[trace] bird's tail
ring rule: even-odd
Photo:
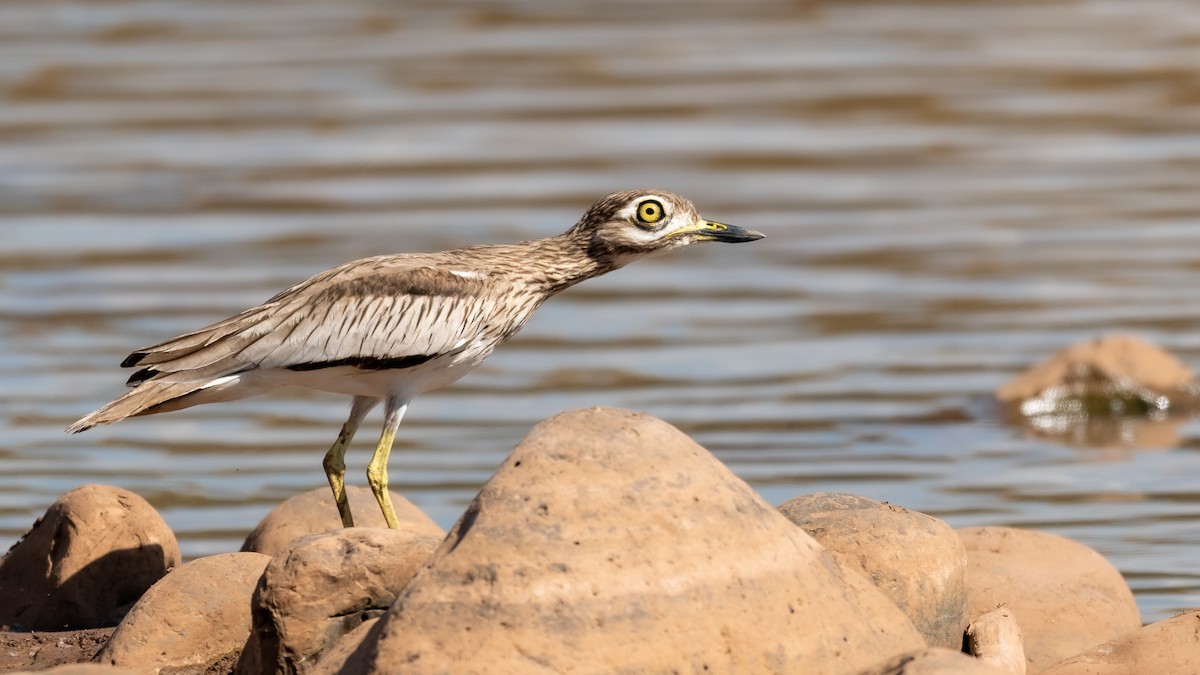
[[[74,433],[85,431],[95,426],[117,422],[128,417],[158,413],[189,407],[201,401],[194,402],[187,400],[212,385],[210,382],[177,382],[147,381],[141,383],[135,388],[113,401],[75,422],[67,428],[67,432]]]

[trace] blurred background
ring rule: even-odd
[[[708,217],[761,230],[770,238],[756,244],[696,247],[589,282],[548,303],[519,336],[458,385],[417,399],[401,428],[391,462],[392,485],[447,528],[530,425],[565,409],[601,404],[643,410],[683,428],[774,503],[819,489],[848,491],[927,512],[958,526],[1004,524],[1055,532],[1096,548],[1126,574],[1147,622],[1200,604],[1199,425],[1187,420],[1079,445],[1007,424],[990,401],[993,388],[1067,344],[1112,332],[1134,332],[1200,364],[1200,190],[1200,16],[1186,0],[628,2],[66,1],[0,4],[0,547],[13,543],[60,493],[90,481],[121,485],[147,497],[179,535],[185,558],[232,550],[273,504],[325,482],[320,460],[348,412],[348,398],[299,390],[122,423],[71,437],[62,428],[124,391],[120,360],[130,351],[226,317],[328,267],[368,255],[544,237],[562,232],[603,193],[643,185],[690,195]],[[376,411],[348,457],[351,481],[360,485],[380,418]]]

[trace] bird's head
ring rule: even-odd
[[[708,241],[735,243],[761,239],[764,235],[755,231],[703,219],[689,200],[669,192],[643,189],[609,194],[592,206],[569,233],[583,240],[591,257],[619,267],[640,258],[656,255],[697,242]]]

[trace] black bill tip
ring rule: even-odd
[[[756,231],[713,221],[705,221],[704,225],[699,230],[704,239],[729,243],[737,243],[753,241],[764,238],[764,234]]]

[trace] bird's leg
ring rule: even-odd
[[[379,505],[389,528],[397,529],[399,526],[388,490],[387,463],[396,432],[408,405],[408,400],[389,395],[385,402],[385,422],[379,442],[367,468],[367,479]]]
[[[378,404],[379,399],[357,396],[353,400],[351,412],[347,420],[343,425],[336,440],[324,457],[323,464],[344,527],[353,527],[353,519],[346,494],[344,477],[345,471],[344,455],[361,422],[368,412]]]

